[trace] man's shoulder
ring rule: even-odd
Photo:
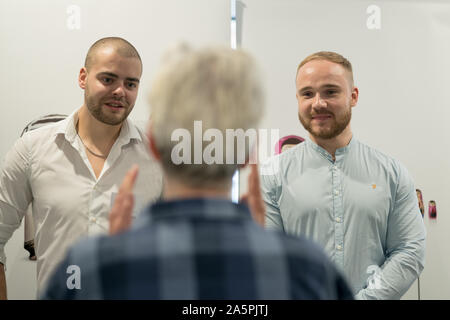
[[[63,121],[52,123],[50,123],[44,126],[39,127],[33,130],[25,132],[22,136],[32,140],[47,139],[53,136],[56,136],[59,131],[60,131],[62,123],[66,121],[67,120],[61,120]]]
[[[297,261],[299,268],[314,266],[324,266],[328,264],[329,260],[324,251],[319,245],[304,236],[300,235],[295,236],[287,234],[279,230],[263,229],[251,222],[249,222],[252,226],[246,229],[250,232],[252,240],[258,239],[256,242],[258,243],[257,247],[252,246],[253,249],[258,252],[269,255],[275,254],[280,256],[280,259],[284,258],[288,261]]]
[[[82,237],[75,242],[70,248],[68,252],[69,259],[74,259],[76,260],[81,259],[83,260],[90,259],[97,254],[100,248],[99,244],[105,239],[106,235],[96,235],[94,236]]]
[[[291,148],[290,148],[282,153],[268,157],[259,163],[260,169],[260,174],[264,176],[276,176],[281,174],[285,174],[284,170],[287,168],[293,168],[292,163],[296,164],[301,156],[305,149],[305,143],[301,143]]]
[[[336,267],[320,246],[313,241],[302,236],[292,236],[276,231],[267,231],[278,236],[281,241],[285,257],[284,258],[287,268],[293,294],[295,298],[302,299],[352,299],[353,296],[347,282],[342,274]]]
[[[64,261],[66,265],[61,265],[61,269],[65,270],[71,266],[77,266],[83,274],[83,278],[88,281],[94,277],[98,277],[104,270],[118,263],[120,264],[127,259],[127,251],[125,247],[127,243],[125,233],[114,235],[113,236],[105,234],[83,237],[74,243],[67,252],[67,256]]]
[[[358,141],[357,142],[357,143],[359,150],[358,154],[363,154],[370,158],[372,162],[373,161],[384,166],[395,167],[393,168],[398,168],[403,166],[400,161],[393,156],[387,153],[365,143]]]
[[[74,118],[70,116],[63,119],[62,117],[52,118],[48,119],[44,117],[40,118],[34,122],[30,122],[23,132],[19,141],[21,141],[27,145],[31,148],[35,147],[42,150],[41,146],[54,142],[58,135],[65,135],[69,121]]]

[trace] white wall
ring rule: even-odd
[[[0,68],[1,72],[0,83],[1,108],[0,127],[0,155],[1,159],[19,136],[26,123],[39,116],[50,113],[70,113],[83,103],[83,92],[77,85],[78,70],[83,66],[86,53],[92,43],[105,36],[121,36],[131,42],[140,53],[144,67],[140,91],[134,110],[130,115],[131,119],[143,122],[148,118],[148,107],[146,101],[149,86],[163,52],[171,45],[182,39],[194,45],[219,44],[230,46],[230,0],[127,0],[71,0],[16,0],[10,1],[0,0]],[[27,260],[27,253],[23,248],[23,225],[8,243],[5,249],[8,258],[6,274],[10,299],[33,299],[36,285],[35,274],[35,263]]]
[[[353,65],[356,84],[361,92],[358,107],[353,109],[352,130],[358,139],[400,160],[410,171],[416,182],[416,186],[422,190],[426,207],[429,200],[436,200],[438,212],[438,221],[430,221],[426,216],[427,242],[426,267],[420,278],[420,293],[422,299],[450,299],[450,216],[449,180],[450,174],[450,128],[447,124],[450,113],[450,79],[448,75],[450,71],[450,2],[424,0],[420,1],[304,0],[244,0],[239,2],[242,14],[239,19],[241,46],[254,54],[264,69],[267,88],[267,111],[262,127],[280,129],[280,137],[291,133],[306,137],[306,132],[298,121],[294,79],[298,63],[309,54],[322,50],[336,51],[347,57]],[[367,9],[374,4],[380,9],[380,29],[368,29],[367,24],[374,12],[367,13]],[[404,298],[417,299],[417,282]],[[245,172],[241,176],[241,189],[246,190]]]

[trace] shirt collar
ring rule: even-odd
[[[72,143],[77,135],[75,124],[78,119],[78,110],[75,110],[65,119],[58,123],[57,130],[56,129],[55,135],[64,135],[66,139],[67,140]]]
[[[227,199],[213,198],[192,198],[188,199],[164,201],[155,203],[146,208],[146,212],[151,215],[152,220],[158,219],[179,218],[196,218],[219,219],[229,220],[251,218],[251,213],[246,205],[236,204]]]
[[[325,149],[318,145],[313,141],[312,141],[310,137],[306,137],[306,144],[322,155],[324,157],[333,163],[333,159],[331,155]],[[356,139],[353,134],[352,137],[350,141],[346,146],[336,149],[335,156],[336,160],[343,157],[346,153],[347,154],[356,143]]]
[[[67,118],[60,122],[58,126],[55,134],[57,135],[61,134],[71,143],[73,143],[77,135],[77,132],[75,126],[78,120],[78,110],[74,110]],[[133,124],[130,119],[127,118],[123,123],[118,139],[121,144],[127,144],[133,139],[140,141],[142,141],[142,138],[137,129]]]

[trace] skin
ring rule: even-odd
[[[95,53],[95,59],[88,71],[85,67],[81,68],[78,79],[79,85],[85,92],[84,102],[78,113],[79,120],[77,127],[78,133],[85,145],[94,152],[101,155],[107,156],[119,134],[123,123],[134,107],[138,92],[139,82],[142,72],[141,62],[138,58],[121,56],[113,46],[107,46],[98,49]],[[105,160],[86,152],[97,177],[100,175]],[[111,104],[118,104],[120,107],[112,107]]]
[[[359,92],[357,88],[353,85],[349,71],[339,64],[324,60],[312,60],[301,67],[298,72],[296,80],[296,96],[298,104],[298,113],[300,121],[309,133],[311,140],[329,152],[334,158],[336,149],[344,147],[350,142],[352,135],[350,124],[351,114],[351,109],[357,104]]]

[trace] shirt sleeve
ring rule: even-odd
[[[413,181],[406,168],[398,164],[398,181],[394,208],[389,215],[388,221],[386,241],[386,260],[379,270],[374,272],[368,280],[369,286],[357,293],[356,299],[400,299],[418,277],[424,268],[425,258],[425,241],[426,233],[424,224],[419,210],[417,197]]]
[[[263,200],[266,208],[266,212],[265,227],[272,230],[284,231],[283,223],[279,206],[279,199],[281,191],[281,186],[277,184],[277,180],[276,175],[278,171],[274,169],[279,169],[278,164],[279,166],[278,158],[272,158],[269,162],[261,164],[260,169],[260,175],[261,191]],[[277,161],[277,166],[275,167],[273,163],[275,161]]]
[[[32,194],[29,182],[29,152],[24,138],[20,138],[16,142],[11,150],[6,155],[0,174],[0,263],[6,264],[6,257],[4,253],[4,247],[6,243],[11,237],[14,231],[19,227],[29,205],[32,200]]]

